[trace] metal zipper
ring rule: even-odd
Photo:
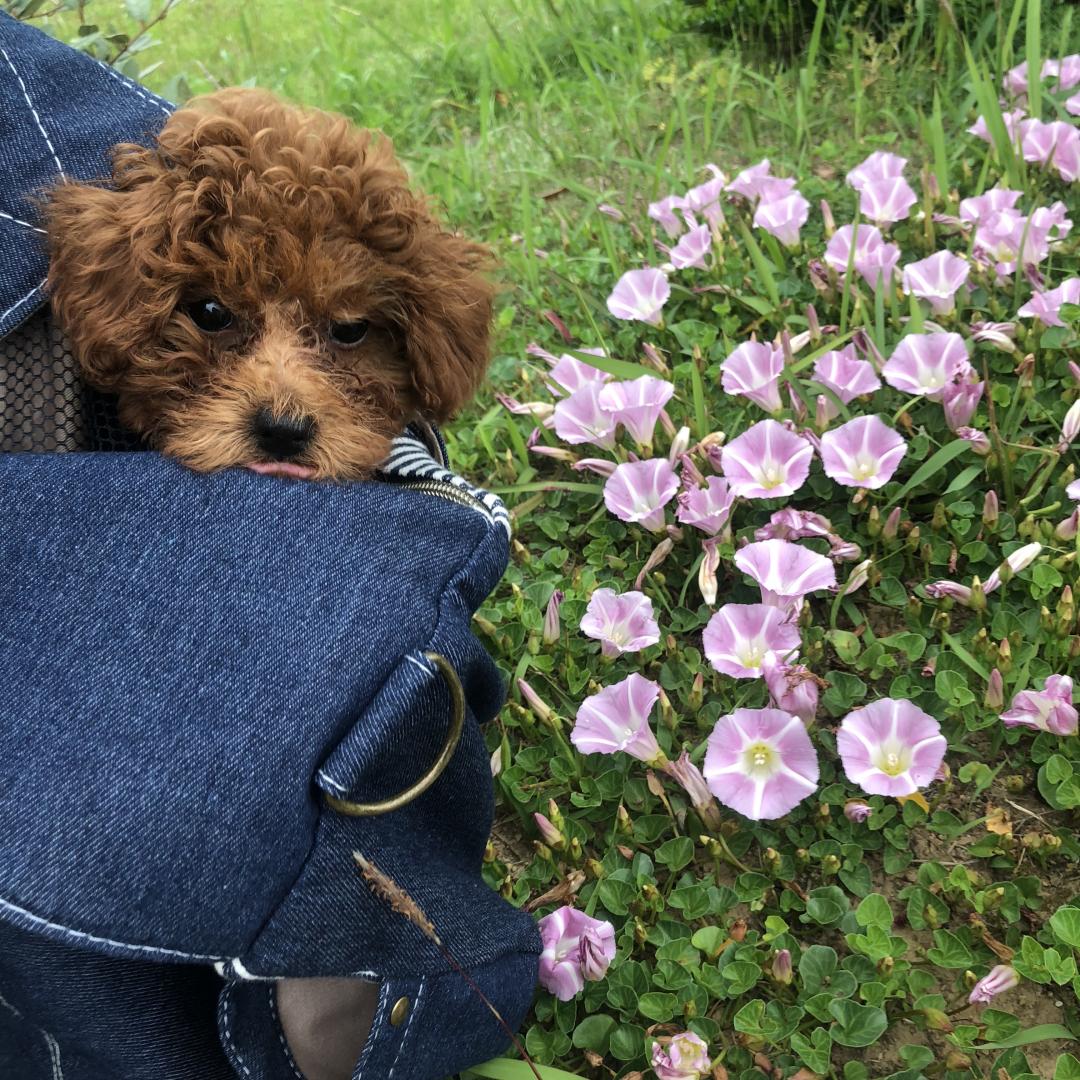
[[[393,474],[383,474],[383,479],[398,486],[435,496],[482,513],[489,522],[494,520],[490,512],[480,499],[448,482],[429,478],[415,478],[398,476]]]

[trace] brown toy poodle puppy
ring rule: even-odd
[[[62,182],[46,200],[52,308],[72,341],[86,381],[117,396],[121,420],[155,447],[201,472],[246,465],[260,472],[312,479],[352,479],[367,475],[387,454],[392,438],[416,417],[441,422],[470,399],[486,368],[492,289],[483,276],[486,250],[444,229],[412,191],[387,139],[329,113],[287,105],[265,91],[229,89],[195,100],[168,119],[154,150],[123,144],[114,150],[113,188]]]

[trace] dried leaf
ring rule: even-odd
[[[985,824],[987,831],[1002,836],[1012,836],[1013,830],[1011,819],[1003,808],[993,806],[988,804]]]

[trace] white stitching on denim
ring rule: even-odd
[[[0,897],[0,908],[5,908],[31,921],[34,925],[49,929],[60,930],[65,936],[69,935],[80,940],[115,946],[138,952],[211,963],[222,958],[216,956],[193,954],[165,948],[131,944],[97,936],[75,930],[64,925],[48,921]]]
[[[41,283],[33,288],[4,312],[0,313],[0,320],[4,319],[8,315],[26,301],[30,299],[35,293],[41,291],[45,285],[48,279],[43,279]],[[5,903],[0,898],[0,904]]]
[[[109,75],[118,81],[127,89],[134,93],[139,97],[151,104],[155,104],[166,116],[172,116],[172,109],[164,107],[167,103],[161,98],[149,91],[143,92],[138,85],[101,61],[95,60],[98,65]]]
[[[272,1020],[287,1061],[295,1077],[299,1080],[306,1080],[297,1066],[284,1034],[276,1005],[276,986],[272,984],[268,989],[268,999]]]
[[[369,1032],[368,1039],[364,1049],[361,1054],[360,1062],[366,1067],[368,1058],[374,1051],[374,1046],[378,1036],[378,1029],[385,1014],[390,995],[390,985],[388,980],[381,983],[378,1009],[374,1020]],[[364,1067],[359,1067],[352,1080],[363,1080]]]
[[[64,1080],[61,1064],[59,1045],[53,1036],[42,1028],[36,1028],[45,1040],[49,1053],[52,1072],[52,1080]],[[21,1012],[0,994],[0,1005],[9,1010],[17,1019],[22,1020],[26,1019]]]
[[[395,1068],[404,1050],[413,1021],[420,1009],[420,1006],[425,986],[425,978],[421,978],[416,999],[402,1035],[401,1041],[389,1072],[387,1080],[392,1080]]]
[[[59,1046],[55,1038],[41,1028],[41,1032],[45,1039],[50,1053],[50,1061],[52,1068],[52,1080],[64,1080]]]
[[[43,126],[40,117],[31,100],[24,82],[11,60],[6,50],[0,47],[0,51],[18,82],[22,91],[25,100],[32,113],[39,130],[45,141],[61,176],[66,176],[65,172],[49,136]]]
[[[15,217],[0,210],[0,218],[4,218],[34,231],[44,234],[47,231],[28,222]]]
[[[227,984],[222,994],[221,1019],[222,1033],[228,1050],[231,1050],[239,1067],[245,1075],[251,1078],[252,1074],[244,1062],[232,1038],[228,1020],[229,1004],[231,998],[232,986]]]
[[[344,786],[335,780],[322,770],[319,770],[317,775],[320,780],[336,789],[343,794],[348,794],[349,789]]]
[[[420,660],[410,654],[406,654],[405,659],[407,660],[423,671],[428,677],[436,673],[433,668],[425,664]]]

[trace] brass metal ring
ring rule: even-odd
[[[445,770],[457,748],[463,731],[465,712],[465,697],[460,681],[453,666],[445,656],[434,652],[426,652],[425,656],[435,667],[446,683],[451,699],[451,716],[446,739],[439,755],[431,767],[418,781],[391,798],[377,802],[367,803],[350,802],[324,793],[325,800],[330,807],[340,813],[351,816],[376,816],[399,809],[416,799],[432,785]]]

